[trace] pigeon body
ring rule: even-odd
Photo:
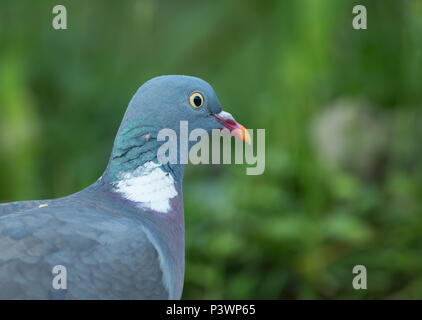
[[[184,164],[163,164],[158,161],[157,152],[163,142],[156,138],[161,129],[170,128],[178,132],[181,119],[189,122],[189,131],[199,127],[208,131],[224,128],[227,121],[243,130],[230,115],[223,111],[212,87],[201,79],[185,76],[163,76],[152,79],[141,86],[130,102],[116,137],[109,163],[102,177],[89,187],[77,193],[61,199],[29,201],[0,204],[0,299],[180,299],[183,288],[185,251],[184,238],[184,219],[182,185]],[[54,284],[59,272],[54,270],[57,266],[65,268],[66,281],[61,278],[59,289]]]

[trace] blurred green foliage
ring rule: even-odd
[[[422,49],[422,1],[376,0],[369,1],[307,0],[265,1],[222,0],[214,1],[61,1],[68,13],[68,30],[55,31],[51,25],[54,1],[23,1],[0,1],[0,202],[19,200],[60,197],[80,190],[95,181],[105,169],[115,134],[131,96],[142,83],[155,76],[165,74],[186,74],[202,77],[213,85],[225,109],[249,128],[266,128],[266,172],[260,176],[246,176],[244,166],[188,166],[184,182],[187,258],[184,298],[278,299],[325,298],[422,298],[422,164],[420,160],[422,131],[421,91]],[[368,290],[355,291],[352,287],[352,267],[359,264],[366,265],[368,272]],[[354,4],[365,4],[368,11],[368,30],[355,31],[352,26]]]

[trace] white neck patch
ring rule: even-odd
[[[121,180],[115,184],[115,191],[121,194],[125,198],[137,203],[142,207],[148,208],[165,214],[171,210],[170,199],[176,197],[178,193],[175,188],[174,180],[171,174],[167,173],[159,167],[162,165],[151,162],[151,161],[138,168],[134,172],[121,174]]]

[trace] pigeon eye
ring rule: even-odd
[[[195,92],[197,93],[193,93],[189,98],[189,102],[192,107],[196,109],[200,108],[203,105],[204,99],[201,93]]]

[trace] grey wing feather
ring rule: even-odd
[[[28,210],[39,208],[40,205],[42,207],[51,203],[51,200],[34,200],[32,201],[22,201],[7,203],[1,203],[0,206],[0,217],[3,216],[14,213],[22,212]]]
[[[163,276],[157,250],[148,238],[142,228],[129,219],[108,215],[95,207],[87,206],[68,207],[53,205],[52,206],[15,213],[8,213],[0,218],[0,299],[168,299],[168,291],[163,283]],[[55,265],[65,266],[67,275],[67,289],[53,289],[53,280],[55,276],[52,272]]]

